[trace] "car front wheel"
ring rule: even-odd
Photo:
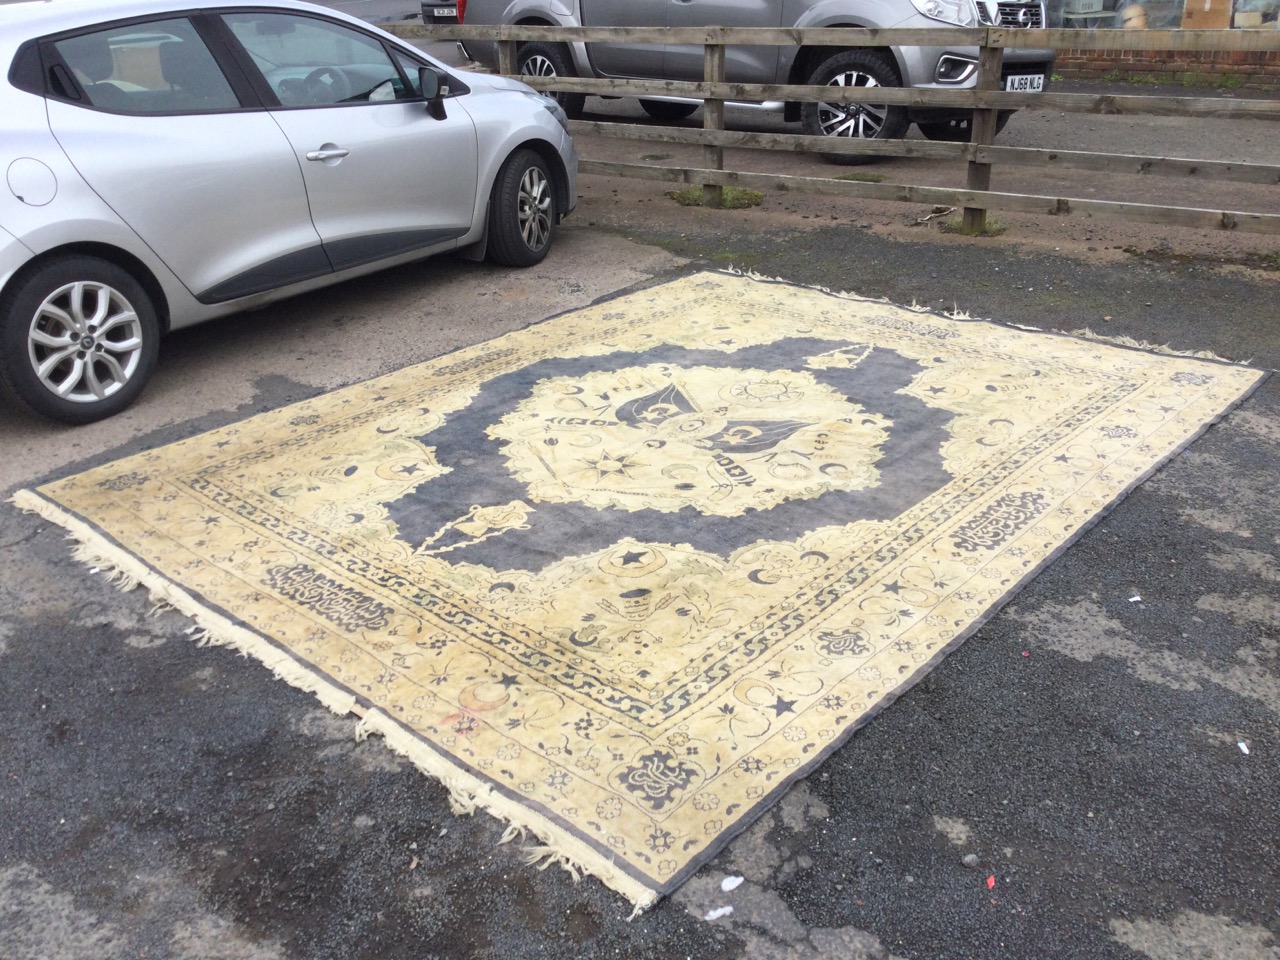
[[[494,261],[505,266],[528,267],[541,262],[549,251],[557,215],[554,186],[546,161],[533,150],[521,149],[514,152],[505,162],[494,183],[489,206],[489,252]]]
[[[567,49],[559,45],[534,42],[522,45],[517,53],[517,71],[521,76],[553,78],[575,76]],[[549,92],[570,119],[580,118],[585,105],[586,95],[577,93]]]
[[[136,399],[153,373],[157,362],[160,325],[150,297],[132,275],[110,262],[91,256],[68,256],[47,261],[17,281],[0,303],[0,389],[8,398],[46,417],[73,425],[91,423],[122,411]]]
[[[805,135],[865,139],[900,139],[906,132],[910,124],[904,108],[868,102],[832,103],[805,103],[800,112]],[[870,96],[878,87],[899,87],[901,83],[895,66],[887,54],[870,48],[842,51],[822,60],[810,74],[807,83],[812,85],[866,89]],[[822,154],[824,160],[838,165],[858,165],[870,162],[875,158],[868,155],[842,154]]]

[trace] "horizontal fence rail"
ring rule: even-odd
[[[1189,97],[1006,92],[998,89],[1004,49],[1140,50],[1242,52],[1280,50],[1280,31],[1273,29],[1187,30],[970,29],[732,28],[581,28],[528,25],[458,25],[392,25],[397,34],[431,39],[497,42],[504,73],[514,74],[518,44],[531,41],[567,43],[614,42],[701,45],[704,49],[704,81],[519,77],[539,90],[613,97],[674,97],[704,103],[704,129],[580,121],[570,122],[574,135],[704,147],[703,167],[675,167],[581,159],[582,173],[701,185],[706,203],[718,206],[725,186],[829,194],[847,197],[963,207],[965,233],[982,232],[987,211],[1070,214],[1203,229],[1228,229],[1280,235],[1280,214],[1176,207],[1118,201],[995,192],[988,189],[994,164],[1280,186],[1280,165],[994,146],[998,112],[1013,109],[1194,118],[1280,120],[1280,100]],[[876,104],[974,110],[971,143],[859,139],[724,130],[724,102],[865,103],[866,88],[724,82],[726,45],[840,47],[970,44],[980,50],[977,88],[950,90],[876,87]],[[966,188],[960,189],[724,170],[725,148],[804,153],[952,160],[966,164]]]
[[[423,24],[383,24],[399,35],[444,40],[499,40],[565,42],[627,42],[656,44],[857,47],[901,45],[985,46],[1012,49],[1150,50],[1240,52],[1280,50],[1280,42],[1272,29],[1172,30],[1017,29],[995,27],[919,29],[806,28],[646,27],[565,27],[534,25]]]

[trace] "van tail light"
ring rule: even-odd
[[[462,23],[464,20],[466,5],[466,0],[456,0],[457,18],[458,23]]]

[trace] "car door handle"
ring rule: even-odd
[[[307,160],[312,161],[322,161],[345,158],[351,152],[347,149],[334,146],[327,146],[320,149],[308,152],[306,155]]]

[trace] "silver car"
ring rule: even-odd
[[[0,390],[9,400],[67,424],[87,423],[119,412],[138,396],[156,365],[159,339],[165,332],[445,250],[519,267],[535,264],[547,254],[557,222],[575,206],[577,158],[564,113],[554,101],[513,80],[453,72],[412,47],[351,17],[291,0],[210,3],[169,0],[29,0],[0,4],[0,119],[0,169],[7,179],[0,191]]]

